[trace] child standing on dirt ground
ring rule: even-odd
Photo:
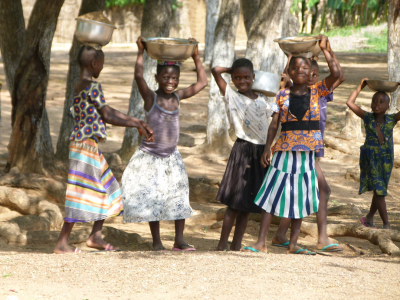
[[[289,75],[293,82],[293,86],[289,89],[280,90],[276,97],[276,103],[272,108],[273,114],[261,163],[264,167],[270,165],[261,188],[256,197],[255,203],[263,209],[258,240],[252,247],[244,247],[244,251],[261,252],[267,252],[266,239],[273,215],[291,219],[291,232],[287,253],[311,255],[316,253],[298,246],[297,241],[300,230],[302,219],[310,214],[318,211],[318,178],[315,161],[315,151],[323,148],[323,143],[319,125],[320,116],[318,99],[329,94],[333,84],[340,78],[340,71],[326,47],[327,41],[326,36],[320,36],[320,46],[326,58],[331,74],[321,82],[310,87],[308,85],[312,75],[310,59],[302,57],[295,57],[290,60],[289,67]],[[272,150],[271,146],[277,131],[280,121],[282,125],[281,133]],[[271,149],[274,154],[271,161]]]
[[[75,87],[74,105],[70,109],[75,121],[75,126],[70,138],[69,162],[70,162],[66,195],[64,224],[54,250],[55,253],[80,253],[79,249],[68,246],[68,238],[75,222],[89,222],[94,221],[93,229],[86,243],[88,247],[103,250],[117,250],[103,240],[101,234],[103,224],[106,217],[119,215],[123,209],[120,188],[105,159],[98,147],[98,142],[105,140],[107,136],[104,122],[118,126],[133,127],[138,128],[139,132],[144,134],[149,141],[153,141],[153,130],[142,121],[126,115],[108,106],[105,100],[101,85],[92,79],[98,77],[103,68],[104,60],[104,53],[89,46],[83,46],[78,53],[78,62],[81,68],[80,78]]]
[[[181,251],[192,251],[197,250],[185,242],[183,236],[185,220],[193,214],[189,201],[189,189],[188,178],[182,158],[176,147],[179,139],[179,118],[180,100],[194,96],[207,86],[207,78],[198,53],[197,45],[192,56],[197,70],[197,82],[184,89],[176,90],[179,84],[180,68],[178,63],[162,61],[158,62],[155,78],[160,87],[154,92],[150,89],[143,77],[143,59],[144,47],[140,36],[137,41],[138,49],[138,55],[135,67],[135,79],[144,102],[144,108],[147,113],[147,121],[155,130],[154,142],[142,141],[140,147],[131,158],[129,163],[123,174],[121,183],[124,208],[124,222],[149,222],[151,232],[153,240],[153,250],[166,250],[162,243],[160,236],[160,220],[175,220],[175,240],[172,250]]]
[[[373,218],[377,210],[383,222],[383,229],[390,229],[390,225],[387,212],[385,198],[394,162],[393,128],[400,119],[400,112],[393,114],[385,114],[389,108],[390,100],[389,96],[384,92],[377,92],[373,95],[371,105],[372,112],[365,111],[354,103],[361,90],[366,86],[368,78],[364,78],[361,83],[351,95],[347,101],[348,107],[358,116],[363,119],[366,133],[366,137],[364,145],[360,149],[360,185],[359,194],[369,191],[373,191],[372,201],[369,213],[364,217],[359,220],[364,226],[369,227],[376,228]]]
[[[225,100],[230,121],[235,130],[236,140],[229,158],[224,176],[221,182],[217,196],[217,200],[228,206],[224,216],[220,240],[216,250],[221,251],[228,250],[228,239],[233,226],[236,219],[235,231],[230,249],[238,252],[241,248],[241,244],[247,225],[249,213],[261,213],[262,209],[253,203],[267,170],[259,164],[264,148],[269,124],[267,118],[272,114],[268,100],[264,95],[253,92],[251,88],[255,77],[252,62],[244,58],[235,60],[231,68],[219,67],[213,67],[212,73]],[[222,73],[230,74],[237,91],[233,90],[223,77]]]
[[[319,195],[319,208],[317,214],[317,222],[319,230],[319,235],[317,249],[323,252],[332,252],[343,251],[343,246],[332,242],[328,237],[326,229],[327,225],[327,204],[331,191],[329,186],[322,172],[319,172],[321,169],[318,163],[318,158],[324,157],[324,149],[320,149],[315,155],[317,159],[315,162],[318,175]],[[338,61],[330,45],[329,40],[327,40],[327,49],[340,71],[340,77],[334,84],[331,89],[331,93],[323,97],[319,98],[320,114],[320,129],[323,140],[324,135],[327,114],[327,103],[333,101],[333,90],[337,88],[345,79],[344,74]],[[280,223],[275,235],[272,239],[272,245],[278,247],[287,247],[289,244],[289,240],[285,237],[290,224],[290,219],[283,218]],[[319,74],[319,67],[315,58],[311,60],[312,76],[308,86],[318,84]],[[290,59],[290,54],[287,58]]]

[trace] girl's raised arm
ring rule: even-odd
[[[203,66],[200,58],[198,54],[198,46],[196,46],[194,51],[192,57],[195,63],[197,74],[197,82],[189,86],[188,88],[176,91],[180,99],[184,99],[189,98],[200,92],[202,89],[206,87],[208,83],[206,73]],[[190,41],[195,41],[197,40],[193,39],[189,38]]]
[[[149,111],[153,105],[154,97],[154,93],[148,86],[143,76],[143,60],[144,46],[142,42],[143,38],[142,36],[139,36],[137,40],[138,51],[137,60],[135,66],[134,78],[135,78],[139,91],[144,101],[144,107],[146,111]]]
[[[217,66],[213,68],[212,69],[212,73],[214,77],[222,95],[225,96],[225,94],[227,83],[222,76],[222,73],[227,73],[231,74],[232,71],[231,68],[221,67]]]
[[[339,78],[334,84],[332,87],[332,91],[338,87],[339,85],[345,81],[345,77],[342,69],[340,64],[337,59],[330,45],[330,43],[328,39],[327,41],[327,48],[332,57],[338,68],[340,73],[340,77]]]
[[[327,48],[327,44],[328,38],[324,35],[319,35],[318,38],[320,38],[320,47],[324,54],[330,70],[330,74],[329,76],[325,78],[325,84],[328,89],[330,89],[334,86],[335,82],[339,79],[341,74],[339,68],[335,62],[331,54],[328,50]]]
[[[346,103],[349,108],[358,116],[363,119],[364,119],[365,114],[366,112],[361,108],[357,105],[356,106],[355,101],[357,97],[363,88],[366,86],[368,78],[363,78],[359,86],[354,90],[348,99]]]

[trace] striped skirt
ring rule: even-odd
[[[75,222],[83,222],[103,220],[111,216],[119,215],[123,209],[121,194],[119,185],[108,165],[104,157],[98,148],[98,144],[95,140],[90,138],[80,142],[71,142],[69,152],[69,169],[65,208],[65,221],[70,223]]]
[[[256,196],[255,203],[267,212],[280,217],[295,219],[303,218],[318,211],[319,197],[317,173],[315,167],[315,156],[313,151],[280,151],[274,153],[273,158],[260,190]]]

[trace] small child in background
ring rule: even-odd
[[[81,68],[80,78],[75,86],[74,106],[70,108],[75,121],[75,126],[70,138],[68,185],[66,192],[65,213],[64,224],[54,250],[57,254],[70,253],[80,253],[79,249],[68,246],[68,238],[75,222],[87,222],[94,221],[93,229],[86,243],[88,247],[103,250],[114,250],[118,249],[103,241],[101,233],[103,224],[107,217],[119,215],[123,210],[121,194],[119,185],[98,147],[98,142],[105,140],[107,136],[104,122],[118,126],[133,127],[138,128],[140,134],[144,134],[149,142],[153,140],[153,130],[142,121],[124,114],[108,106],[105,100],[101,85],[92,78],[98,78],[103,68],[104,60],[104,53],[89,46],[83,46],[78,52],[78,62]]]
[[[373,218],[377,210],[383,222],[383,229],[390,229],[385,199],[394,161],[393,128],[400,119],[400,112],[393,114],[385,114],[389,108],[390,100],[389,96],[384,92],[377,92],[373,95],[371,105],[372,112],[366,112],[354,103],[361,90],[366,86],[368,78],[364,78],[356,89],[350,96],[347,102],[348,107],[358,116],[363,119],[366,133],[366,137],[364,145],[360,149],[360,185],[359,194],[369,191],[373,191],[372,201],[369,213],[364,217],[359,220],[364,226],[369,227],[376,228]]]
[[[263,94],[255,93],[251,90],[254,79],[253,65],[251,61],[242,57],[235,61],[231,68],[219,67],[213,67],[212,73],[225,100],[231,123],[234,128],[237,139],[234,144],[227,165],[216,199],[228,206],[224,216],[220,240],[216,250],[223,251],[228,249],[228,239],[236,218],[235,230],[230,250],[237,251],[241,249],[241,244],[247,225],[249,213],[261,213],[262,209],[253,203],[267,170],[259,164],[265,145],[269,125],[267,118],[272,114],[268,100]],[[237,91],[233,90],[223,78],[222,73],[230,74]]]
[[[121,180],[124,208],[124,222],[149,222],[151,232],[153,239],[153,250],[166,250],[161,241],[159,221],[164,220],[175,220],[175,240],[172,251],[192,251],[196,249],[185,242],[183,238],[185,219],[192,215],[192,209],[189,202],[189,187],[188,178],[182,157],[176,147],[179,139],[179,117],[180,101],[195,95],[207,86],[207,78],[198,53],[197,45],[192,56],[196,66],[197,74],[197,82],[184,89],[176,90],[179,84],[180,70],[179,65],[173,62],[158,62],[157,71],[155,78],[160,87],[154,92],[150,89],[143,77],[143,59],[144,47],[140,36],[137,41],[138,53],[135,69],[135,79],[144,102],[144,108],[147,113],[147,121],[155,130],[154,142],[142,140],[140,147],[134,154],[124,172]]]

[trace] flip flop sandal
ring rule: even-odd
[[[251,247],[246,247],[248,246],[244,247],[243,246],[243,250],[250,250],[252,252],[257,252],[255,253],[262,252],[256,249]]]
[[[376,229],[376,227],[374,223],[371,223],[367,221],[366,217],[364,217],[360,219],[361,224],[366,227],[370,227],[371,228]]]
[[[154,249],[151,251],[160,252],[164,252],[168,251],[165,247],[161,247],[161,248]]]
[[[173,247],[172,250],[175,251],[196,251],[196,249],[192,246],[191,246],[188,244],[183,244],[178,247]]]
[[[289,242],[284,242],[286,243],[276,244],[272,244],[272,246],[279,247],[287,247],[289,244]]]
[[[339,248],[329,249],[331,247],[339,247],[339,244],[337,243],[333,243],[335,244],[331,244],[326,246],[321,249],[317,249],[317,252],[339,252],[344,250],[343,248]]]
[[[299,249],[293,253],[289,253],[291,254],[295,254],[308,255],[316,255],[316,252],[308,251],[310,250],[306,249],[301,248]],[[304,251],[307,253],[301,253],[299,252],[304,252]]]
[[[76,247],[74,250],[74,254],[80,254],[81,252],[81,250],[80,249]]]

